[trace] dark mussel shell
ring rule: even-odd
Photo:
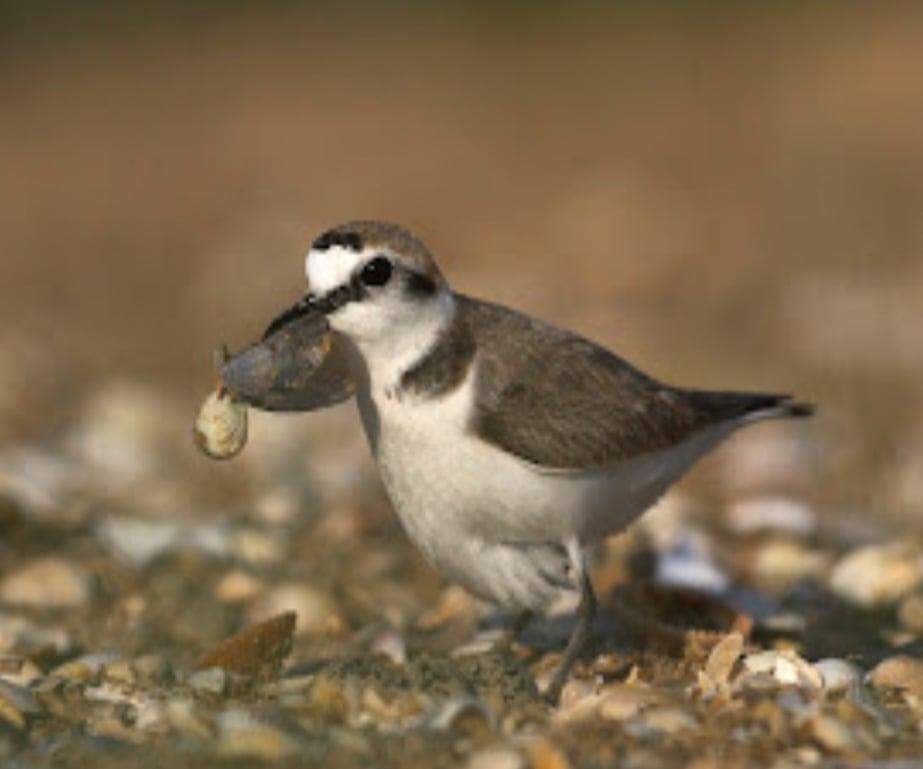
[[[320,311],[309,311],[300,314],[278,327],[271,327],[271,332],[261,341],[232,356],[224,355],[218,364],[222,384],[236,400],[266,411],[308,411],[336,404],[349,398],[354,392],[354,384],[349,372],[349,355],[345,340],[332,332],[325,316]]]

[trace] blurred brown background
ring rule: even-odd
[[[346,218],[386,218],[411,226],[430,244],[456,288],[508,303],[600,340],[664,380],[695,385],[792,390],[822,405],[812,430],[818,445],[816,494],[829,508],[923,526],[923,334],[923,7],[918,4],[691,3],[620,6],[532,4],[371,5],[349,7],[292,3],[135,6],[115,14],[107,4],[71,5],[65,16],[50,6],[6,2],[0,41],[0,443],[52,440],[94,390],[111,380],[140,381],[192,415],[213,379],[209,352],[224,340],[239,348],[304,290],[302,254],[315,233]]]

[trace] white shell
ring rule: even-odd
[[[248,422],[246,405],[236,401],[226,392],[220,389],[208,395],[202,406],[194,426],[195,442],[204,453],[215,459],[225,459],[233,457],[241,451],[247,441]]]

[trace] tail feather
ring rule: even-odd
[[[716,422],[738,420],[754,421],[771,418],[803,418],[813,415],[815,411],[815,404],[794,400],[794,396],[787,394],[773,394],[717,391],[697,391],[687,393],[694,408]]]
[[[806,402],[795,401],[790,399],[782,404],[785,411],[784,416],[798,418],[809,417],[815,414],[816,408],[815,404]]]

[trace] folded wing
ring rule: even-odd
[[[611,352],[583,338],[501,307],[459,296],[459,311],[467,319],[477,342],[478,385],[472,429],[484,440],[540,467],[556,470],[587,470],[674,446],[697,432],[720,423],[749,421],[776,416],[798,416],[810,414],[811,406],[792,402],[787,395],[689,390],[672,387],[651,378]],[[515,348],[503,342],[510,339],[517,339]]]

